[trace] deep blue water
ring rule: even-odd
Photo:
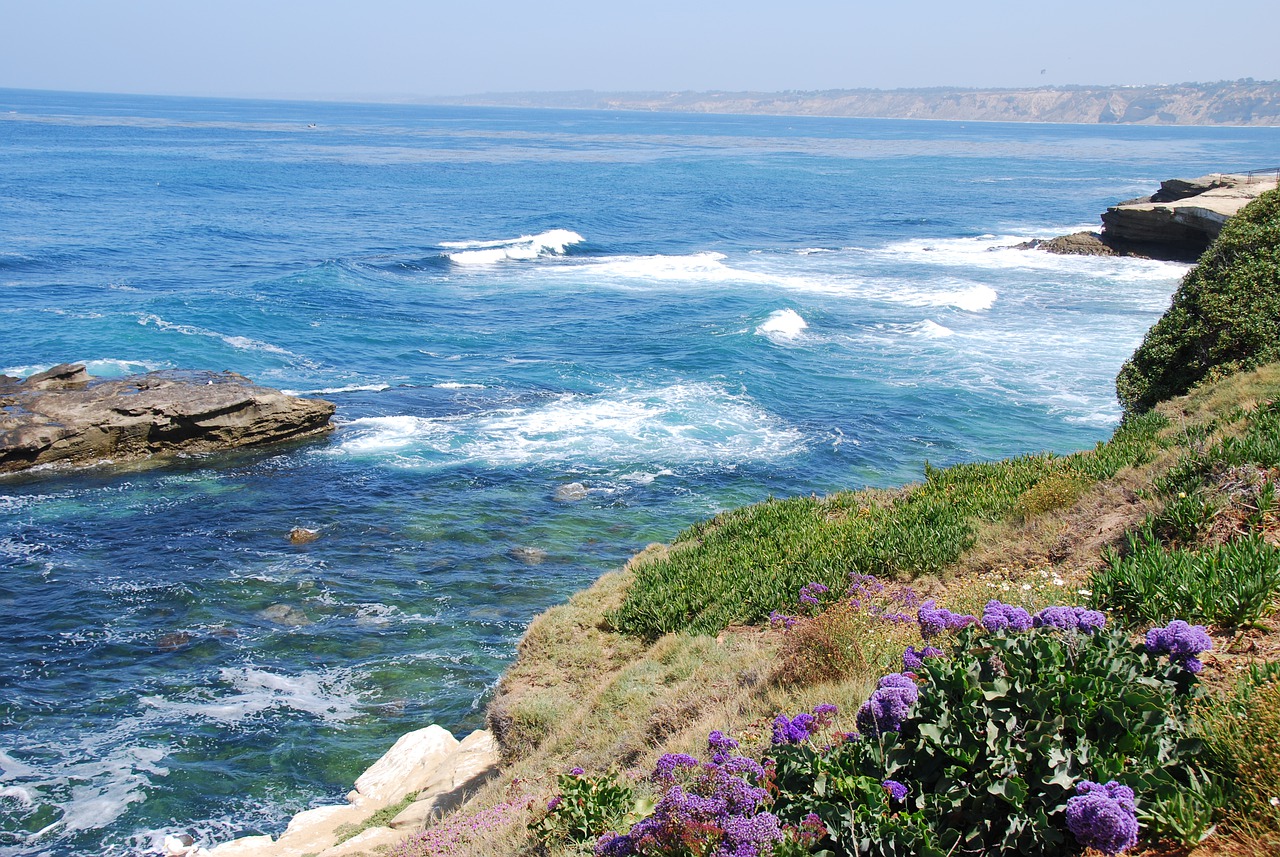
[[[338,431],[313,443],[129,469],[0,478],[0,855],[147,853],[163,833],[189,828],[207,843],[254,831],[277,833],[292,812],[335,799],[400,733],[436,721],[460,733],[482,724],[485,700],[530,618],[643,547],[721,509],[769,497],[911,481],[932,464],[1086,447],[1108,435],[1118,416],[1111,384],[1118,367],[1166,305],[1184,267],[1156,262],[1056,257],[1008,249],[1014,242],[1094,225],[1106,204],[1152,191],[1159,179],[1273,164],[1278,130],[1025,125],[315,104],[0,91],[0,371],[25,375],[62,361],[84,361],[99,375],[172,367],[236,371],[267,384],[336,401]],[[555,503],[556,487],[577,480],[591,489],[585,502]],[[294,525],[320,530],[319,541],[296,548],[285,537]],[[535,565],[516,548],[546,552]]]

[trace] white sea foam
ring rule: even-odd
[[[97,377],[118,377],[152,371],[163,368],[161,364],[146,361],[105,358],[72,360],[68,362],[83,364],[90,375]],[[49,369],[56,364],[31,364],[0,369],[0,373],[24,378]]]
[[[32,792],[25,788],[18,786],[8,786],[0,789],[0,800],[6,799],[16,803],[20,807],[26,808],[34,806],[35,800]]]
[[[906,332],[910,335],[930,339],[946,338],[954,335],[954,331],[929,319],[923,321],[908,327]]]
[[[143,697],[141,701],[152,709],[231,724],[236,724],[250,717],[274,709],[290,709],[312,715],[328,722],[344,722],[358,715],[355,695],[349,686],[348,672],[341,670],[311,672],[291,676],[248,667],[244,668],[223,668],[220,672],[220,683],[231,686],[231,693],[214,693],[206,689],[192,693],[189,698],[173,700],[158,696]]]
[[[450,390],[471,389],[485,389],[486,385],[475,383],[451,382],[443,382],[432,385],[434,388]]]
[[[806,320],[794,310],[788,308],[775,311],[762,323],[755,330],[756,334],[767,338],[776,344],[785,344],[794,343],[808,327]]]
[[[694,463],[727,465],[745,461],[776,460],[790,456],[806,446],[803,433],[759,408],[749,399],[708,383],[687,383],[654,388],[627,388],[596,395],[566,394],[539,405],[462,416],[429,418],[405,415],[356,419],[340,429],[340,442],[326,453],[371,456],[410,466],[442,466],[474,461],[496,466],[526,466],[544,463],[585,461],[622,466],[640,461],[657,464]]]
[[[887,299],[917,307],[952,307],[971,312],[977,312],[990,309],[999,296],[996,290],[989,285],[978,283],[968,285],[961,282],[947,281],[933,288],[907,287],[885,295]]]
[[[280,390],[287,395],[296,396],[324,395],[354,392],[379,392],[390,388],[389,384],[368,384],[366,385],[355,385],[336,387],[330,387],[304,391]]]
[[[215,338],[236,349],[247,351],[258,351],[293,357],[298,356],[279,346],[242,336],[226,334],[192,325],[170,322],[154,314],[143,314],[138,317],[138,324],[145,326],[154,326],[162,330],[176,332],[186,335]]]
[[[562,229],[555,229],[535,235],[525,235],[517,238],[486,241],[443,242],[440,246],[452,251],[445,254],[452,262],[462,265],[490,265],[509,260],[526,261],[546,256],[562,256],[568,246],[579,243],[585,240],[578,233]]]

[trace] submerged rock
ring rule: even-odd
[[[548,555],[546,551],[535,547],[520,546],[512,548],[507,552],[509,556],[517,561],[530,566],[538,565],[546,561]]]
[[[309,529],[302,527],[295,527],[288,533],[288,539],[292,544],[297,545],[307,544],[316,540],[320,537],[319,531]]]
[[[585,499],[588,495],[588,489],[583,483],[577,482],[574,482],[559,486],[553,494],[553,500],[557,502],[564,503],[576,502]]]
[[[0,473],[14,472],[45,464],[83,465],[106,462],[128,462],[164,454],[203,453],[301,438],[328,431],[335,406],[324,400],[298,398],[255,384],[239,374],[166,370],[118,379],[94,379],[81,364],[61,364],[23,380],[0,377]]]
[[[301,609],[291,605],[275,604],[266,608],[259,613],[259,617],[285,627],[299,627],[311,624],[311,621]]]

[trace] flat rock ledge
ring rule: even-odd
[[[1047,240],[1035,240],[1017,246],[1021,249],[1039,249],[1063,255],[1119,255],[1174,261],[1195,261],[1215,239],[1228,219],[1259,195],[1277,187],[1277,175],[1215,173],[1194,179],[1172,179],[1162,182],[1157,193],[1109,207],[1101,216],[1102,232],[1082,232]]]
[[[278,839],[265,835],[241,837],[207,849],[192,841],[188,834],[167,837],[164,852],[167,857],[349,857],[376,854],[426,827],[430,822],[464,803],[498,768],[498,751],[491,732],[479,729],[458,742],[446,729],[434,724],[402,736],[395,745],[356,780],[354,790],[347,795],[347,803],[314,808],[295,815]],[[372,824],[374,814],[388,815],[387,808],[405,803],[407,798],[413,798],[386,823]],[[353,836],[350,831],[364,827]]]
[[[173,370],[160,371],[117,379],[101,379],[90,376],[83,365],[63,364],[24,379],[0,375],[0,475],[49,464],[70,465],[132,462],[160,455],[199,454],[302,438],[329,431],[335,404],[324,400],[299,398],[255,384],[239,374]]]

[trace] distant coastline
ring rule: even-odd
[[[428,99],[431,104],[733,114],[1094,124],[1280,126],[1280,81],[1247,80],[1134,86],[1060,86],[1019,89],[922,88],[886,90],[863,89],[771,92],[601,92],[593,91],[492,93]]]

